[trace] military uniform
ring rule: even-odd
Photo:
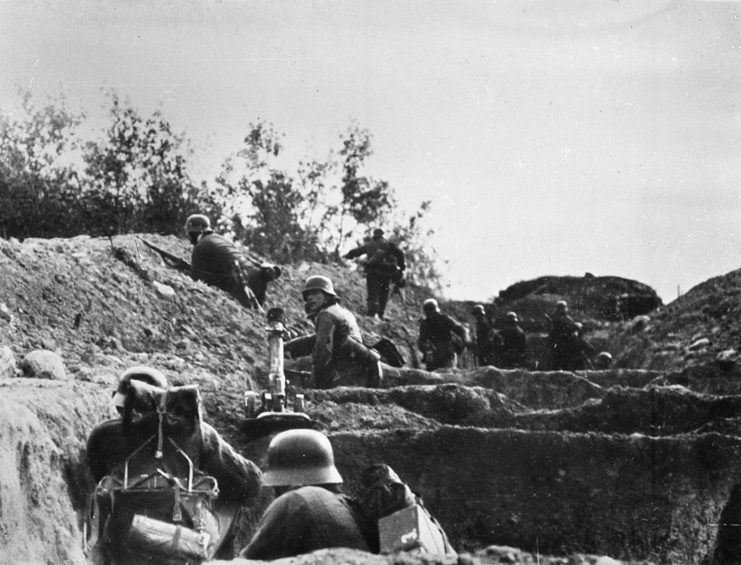
[[[428,372],[440,368],[447,368],[454,367],[457,359],[456,348],[453,342],[454,336],[458,336],[462,342],[466,340],[466,329],[448,315],[436,311],[430,313],[420,321],[420,326],[418,344],[419,349],[425,356],[425,365]]]
[[[201,236],[192,251],[191,262],[191,270],[193,278],[226,291],[236,298],[242,305],[248,308],[254,308],[254,301],[244,289],[248,282],[248,266],[234,244],[223,237],[212,232],[208,232]]]
[[[376,387],[380,385],[375,374],[369,369],[376,368],[380,355],[375,355],[363,342],[361,332],[355,317],[350,311],[339,304],[335,303],[323,307],[312,317],[315,328],[315,335],[307,338],[297,338],[285,344],[285,350],[294,357],[311,352],[316,388],[329,388],[342,385]]]
[[[503,368],[515,368],[524,367],[526,363],[527,345],[526,334],[515,321],[508,320],[502,329],[498,332],[497,341],[497,346],[499,356],[498,365]]]
[[[361,527],[362,517],[349,497],[343,494],[336,493],[319,486],[305,486],[289,491],[274,500],[267,509],[252,540],[240,553],[240,557],[255,560],[273,560],[312,552],[322,548],[341,547],[370,551],[370,547]]]
[[[384,317],[389,297],[391,284],[405,268],[405,261],[404,254],[397,245],[381,237],[374,237],[372,240],[348,252],[344,258],[352,259],[366,254],[367,314],[372,316],[377,314],[380,318]]]

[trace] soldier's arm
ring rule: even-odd
[[[421,321],[420,325],[418,342],[417,343],[419,350],[423,352],[426,348],[429,338],[427,326],[428,325]]]
[[[348,259],[352,259],[360,256],[367,253],[366,245],[362,245],[358,247],[351,250],[344,255],[344,257]]]
[[[238,454],[218,433],[214,428],[206,423],[202,423],[203,445],[204,445],[201,463],[201,470],[217,479],[219,488],[219,498],[239,504],[244,504],[256,496],[262,483],[262,474],[259,468],[251,461]]]
[[[395,244],[392,247],[393,254],[394,254],[397,260],[397,264],[402,271],[406,269],[404,252]]]
[[[316,339],[312,355],[313,367],[317,383],[317,386],[321,387],[321,383],[328,377],[328,373],[333,356],[335,325],[333,318],[324,312],[320,312],[315,319],[315,323]]]

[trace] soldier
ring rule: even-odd
[[[306,314],[315,325],[315,335],[296,338],[286,343],[283,349],[287,356],[294,358],[311,354],[313,363],[314,383],[316,388],[330,388],[335,386],[348,385],[375,387],[381,386],[383,373],[380,354],[363,343],[361,332],[354,314],[339,304],[340,300],[333,287],[332,281],[328,277],[317,275],[306,278],[302,293]]]
[[[493,365],[494,361],[494,353],[493,349],[494,343],[494,333],[490,324],[485,315],[485,309],[483,305],[475,305],[472,310],[472,314],[476,320],[476,333],[475,350],[478,366],[485,366]]]
[[[264,302],[267,283],[280,275],[280,268],[273,266],[251,266],[232,242],[214,232],[207,216],[200,214],[193,214],[187,218],[185,229],[193,246],[191,261],[191,273],[193,278],[226,291],[245,307],[260,309]]]
[[[506,369],[525,367],[527,356],[527,346],[525,333],[519,325],[519,318],[515,312],[507,312],[505,318],[502,329],[498,332],[497,341],[499,360],[498,365]]]
[[[606,351],[601,351],[597,356],[594,363],[594,368],[597,370],[604,370],[609,369],[612,363],[613,358],[611,354]]]
[[[269,444],[267,456],[267,467],[263,479],[263,485],[274,488],[276,497],[266,510],[250,543],[241,551],[240,556],[247,559],[266,561],[308,553],[324,548],[341,547],[370,551],[369,533],[365,525],[366,519],[355,501],[342,493],[341,486],[343,479],[335,466],[333,450],[328,438],[317,430],[287,430],[276,435]]]
[[[581,352],[580,338],[581,328],[569,314],[567,303],[563,300],[557,302],[555,310],[551,318],[551,327],[549,335],[549,346],[551,353],[551,365],[553,370],[575,370],[578,364],[577,359]]]
[[[123,373],[115,403],[123,408],[121,417],[106,421],[96,426],[89,435],[86,446],[88,464],[93,478],[98,485],[92,499],[98,503],[108,502],[97,512],[100,528],[90,528],[94,538],[91,544],[95,563],[133,563],[150,562],[152,548],[146,549],[129,547],[127,537],[134,527],[132,520],[135,514],[142,514],[162,520],[175,510],[171,503],[169,509],[162,506],[162,498],[172,487],[150,485],[158,480],[150,477],[170,477],[170,485],[190,484],[195,476],[212,476],[218,485],[218,494],[211,507],[203,507],[200,518],[193,518],[194,523],[203,518],[211,537],[209,551],[229,551],[232,524],[239,508],[248,503],[257,495],[261,482],[261,472],[257,466],[237,453],[219,434],[216,430],[201,419],[200,397],[196,386],[168,388],[161,372],[151,367],[135,367]],[[151,493],[148,498],[130,499],[119,498],[120,486],[127,476],[141,483],[143,477],[148,477]],[[183,560],[160,558],[163,563],[185,563]],[[205,520],[206,512],[213,520]],[[118,398],[118,394],[123,395],[123,403]]]
[[[386,240],[382,229],[376,228],[373,232],[372,240],[350,251],[343,256],[349,260],[366,254],[367,315],[373,317],[384,318],[386,308],[390,292],[390,284],[395,281],[400,287],[405,267],[405,261],[404,254],[396,244]]]
[[[425,357],[426,370],[431,371],[441,368],[451,368],[456,366],[457,360],[457,351],[461,348],[455,343],[456,339],[459,344],[466,344],[468,340],[466,329],[460,324],[447,315],[440,312],[438,303],[433,297],[425,301],[423,305],[424,318],[420,320],[420,326],[418,342],[418,347]]]

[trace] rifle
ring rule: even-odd
[[[238,260],[235,260],[234,265],[234,270],[240,286],[248,299],[250,306],[264,314],[265,312],[262,306],[259,302],[255,294],[245,281],[242,275],[242,271],[241,266]]]
[[[191,264],[183,259],[143,239],[139,238],[145,245],[156,252],[170,265],[178,269],[190,272],[191,270]]]

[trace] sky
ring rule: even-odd
[[[105,120],[103,88],[113,87],[144,114],[158,109],[193,141],[202,175],[213,174],[225,156],[238,150],[250,123],[262,118],[284,134],[289,156],[298,159],[328,151],[353,121],[372,132],[374,153],[367,162],[369,175],[391,182],[404,209],[414,210],[423,199],[433,201],[426,223],[436,231],[429,244],[442,260],[447,298],[488,300],[513,283],[546,275],[614,275],[647,283],[667,302],[705,280],[741,267],[741,2],[621,0],[456,0],[240,1],[218,0],[0,0],[0,110],[13,113],[19,105],[18,87],[29,89],[37,100],[64,92],[71,106],[84,108],[91,120]]]

